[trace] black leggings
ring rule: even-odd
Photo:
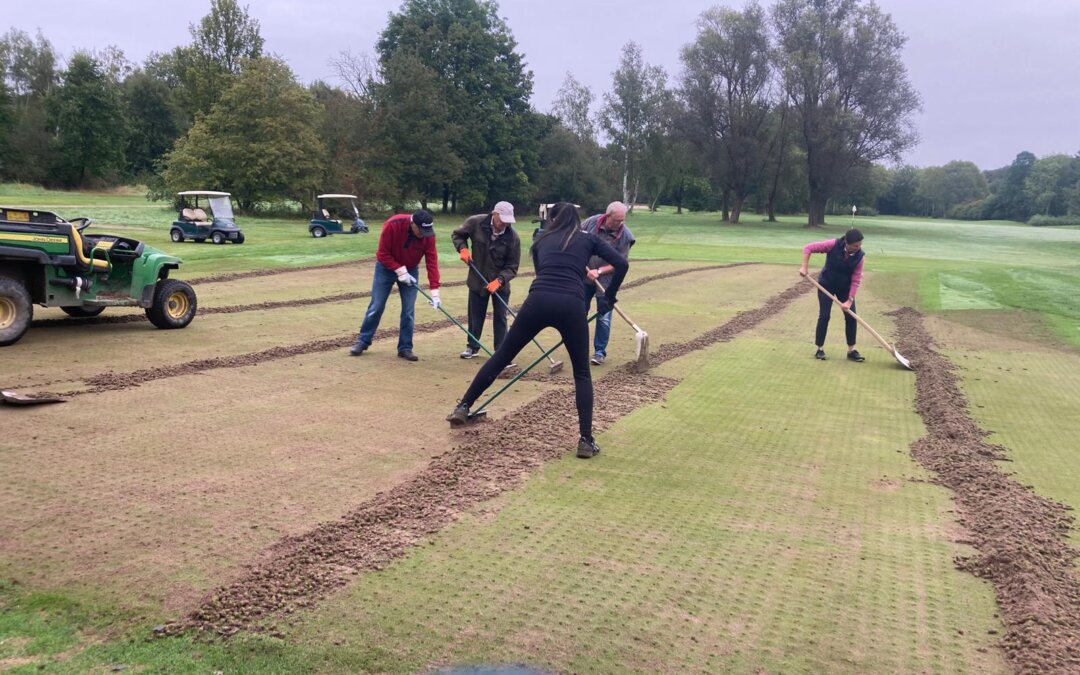
[[[816,330],[815,344],[819,347],[824,345],[833,304],[833,300],[824,293],[818,290],[819,306],[819,315]],[[845,332],[848,346],[856,345],[857,321],[841,309],[845,322]],[[846,302],[848,293],[844,291],[843,293],[835,293],[838,299]],[[855,303],[852,301],[851,311],[857,313]]]
[[[580,436],[592,438],[593,395],[588,346],[589,337],[585,306],[582,300],[571,295],[538,291],[529,294],[504,340],[491,358],[481,367],[460,403],[471,407],[491,385],[499,374],[543,328],[553,327],[560,333],[570,357],[574,377]]]

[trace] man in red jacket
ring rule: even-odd
[[[397,351],[400,358],[415,362],[419,358],[413,353],[414,307],[417,295],[418,266],[421,258],[425,259],[433,307],[439,308],[440,280],[433,226],[433,217],[427,210],[419,210],[411,215],[401,214],[393,216],[384,222],[379,241],[370,303],[365,314],[356,342],[349,352],[353,356],[359,356],[371,346],[392,287],[397,284],[402,304]]]

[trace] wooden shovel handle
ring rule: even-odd
[[[809,280],[817,289],[829,297],[847,313],[851,316],[864,328],[888,351],[895,353],[895,348],[891,345],[864,320],[854,312],[848,308],[843,306],[843,302],[838,299],[835,295],[827,290],[816,280],[810,274],[806,274],[805,278]]]
[[[617,304],[612,308],[638,333],[642,333],[645,332],[625,314]],[[606,290],[597,278],[594,282],[600,291],[602,293],[606,293]]]

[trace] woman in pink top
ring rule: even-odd
[[[855,312],[855,299],[862,277],[864,254],[862,250],[863,233],[853,227],[840,238],[808,244],[804,248],[800,274],[806,277],[811,253],[822,253],[826,255],[825,264],[819,276],[819,283],[840,300],[845,308]],[[826,356],[823,349],[833,302],[825,293],[818,291],[819,311],[815,340],[817,348],[815,355],[817,359],[824,360]],[[844,311],[845,329],[848,348],[847,359],[861,363],[864,359],[856,349],[857,321]]]

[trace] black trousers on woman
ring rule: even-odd
[[[574,378],[580,435],[588,439],[592,438],[593,391],[589,361],[589,337],[584,300],[568,294],[534,291],[529,294],[504,340],[489,360],[481,367],[461,401],[465,405],[471,407],[491,385],[499,374],[542,329],[552,327],[559,332],[570,357]]]
[[[820,347],[824,345],[832,308],[834,303],[830,297],[819,290],[818,294],[819,304],[819,315],[816,329],[815,344]],[[856,345],[857,321],[841,309],[845,322],[845,332],[848,346]],[[848,289],[841,292],[833,291],[837,298],[843,302],[848,299]],[[851,311],[857,313],[854,301],[851,306]]]

